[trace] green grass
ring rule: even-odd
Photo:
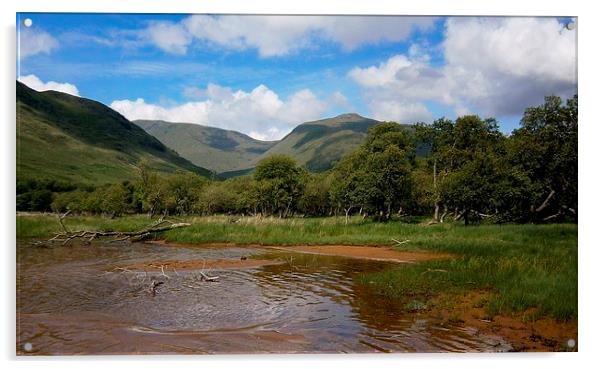
[[[121,231],[129,231],[138,230],[154,223],[148,216],[142,215],[136,215],[111,219],[97,216],[86,216],[68,217],[64,219],[64,224],[70,231],[81,230],[89,230],[106,231],[110,230]],[[44,215],[35,215],[17,216],[16,223],[16,238],[22,240],[51,238],[55,233],[63,231],[55,215],[50,214]]]
[[[470,290],[485,290],[493,292],[489,299],[478,302],[492,315],[530,311],[534,308],[538,316],[549,315],[559,320],[577,319],[577,224],[529,225],[485,225],[465,227],[459,224],[427,225],[415,224],[416,219],[409,219],[410,223],[403,223],[399,220],[386,223],[378,223],[356,217],[346,226],[342,217],[293,219],[286,219],[216,216],[212,217],[187,217],[178,220],[190,222],[192,226],[169,231],[157,236],[171,242],[186,243],[226,242],[246,244],[285,245],[317,244],[372,245],[393,245],[391,239],[410,240],[399,249],[410,250],[427,250],[454,254],[454,259],[429,261],[413,265],[400,265],[382,272],[361,275],[358,282],[370,285],[377,293],[402,299],[413,309],[437,296],[446,295],[460,296]],[[153,222],[148,217],[140,215],[112,219],[93,217],[68,217],[65,222],[70,229],[137,230]],[[17,238],[45,238],[60,230],[55,216],[18,216],[17,221]],[[439,268],[448,272],[433,271]]]
[[[373,285],[378,293],[410,300],[428,300],[436,295],[444,294],[459,296],[471,290],[490,290],[494,293],[487,301],[481,302],[490,316],[521,312],[534,308],[537,316],[548,315],[563,321],[577,318],[577,226],[573,224],[527,225],[479,226],[467,227],[459,226],[430,228],[419,234],[407,235],[411,240],[406,249],[432,250],[454,254],[458,257],[448,260],[428,261],[414,265],[397,267],[386,271],[362,276],[361,282]],[[434,271],[436,268],[447,272]]]

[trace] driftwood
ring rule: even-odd
[[[206,275],[203,271],[199,271],[199,274],[202,276],[201,281],[214,282],[218,280],[219,278],[219,276],[210,276]]]
[[[154,279],[149,287],[149,293],[153,296],[155,296],[156,295],[157,287],[164,284],[164,282],[162,281],[156,281]]]
[[[153,233],[161,232],[177,228],[185,227],[190,225],[190,223],[175,223],[168,220],[161,220],[150,226],[138,231],[123,232],[117,231],[68,231],[61,220],[70,212],[68,212],[58,218],[61,226],[64,232],[60,233],[56,233],[54,237],[48,240],[54,242],[61,242],[65,245],[75,239],[84,239],[89,243],[98,238],[106,238],[109,242],[128,241],[134,241],[143,239]]]

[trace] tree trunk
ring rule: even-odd
[[[345,225],[349,224],[348,223],[348,221],[349,213],[352,208],[353,207],[348,207],[350,208],[345,209]]]
[[[439,221],[441,223],[445,222],[444,221],[444,219],[448,213],[448,211],[447,206],[444,206],[444,209]]]
[[[433,162],[433,187],[435,195],[436,195],[437,191],[437,176],[436,158]],[[433,217],[434,221],[439,219],[439,202],[438,195],[435,200],[435,204]]]
[[[551,190],[551,191],[548,195],[544,201],[536,210],[534,211],[538,213],[545,209],[548,205],[550,200],[553,196],[555,194],[555,190]]]

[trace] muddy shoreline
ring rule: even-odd
[[[421,251],[402,251],[396,250],[388,246],[337,245],[292,245],[288,246],[272,245],[250,244],[224,243],[209,243],[195,244],[175,243],[158,240],[160,241],[148,241],[150,243],[168,247],[212,248],[242,247],[257,248],[261,248],[289,252],[302,253],[329,256],[335,256],[355,258],[367,260],[403,263],[414,263],[422,261],[451,258],[454,256],[449,254]]]

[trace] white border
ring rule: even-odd
[[[394,367],[409,367],[482,368],[485,364],[489,369],[543,365],[547,368],[565,368],[587,366],[596,361],[601,329],[600,320],[600,290],[598,273],[601,253],[598,238],[600,200],[597,177],[601,168],[596,150],[601,145],[600,126],[600,74],[597,70],[601,64],[599,41],[599,14],[587,1],[465,0],[421,0],[395,4],[389,0],[303,0],[290,5],[287,1],[247,0],[213,1],[153,0],[87,0],[76,2],[65,0],[15,0],[11,3],[5,0],[1,4],[3,43],[0,98],[3,116],[1,127],[3,172],[6,180],[2,181],[1,232],[5,241],[0,245],[2,249],[2,283],[3,301],[0,305],[3,320],[0,349],[8,367],[29,368],[57,364],[65,368],[80,368],[83,364],[90,368],[104,368],[108,365],[143,365],[148,368],[229,367],[242,366],[246,369],[270,367],[301,368],[309,367],[326,368],[336,365],[347,368]],[[581,125],[579,139],[579,215],[579,354],[500,354],[496,355],[458,354],[341,355],[280,355],[189,357],[160,356],[39,358],[31,359],[15,358],[15,254],[14,250],[15,162],[15,15],[16,11],[57,12],[198,13],[278,14],[387,14],[430,15],[511,15],[578,16],[579,46],[579,87],[580,95],[579,118]]]

